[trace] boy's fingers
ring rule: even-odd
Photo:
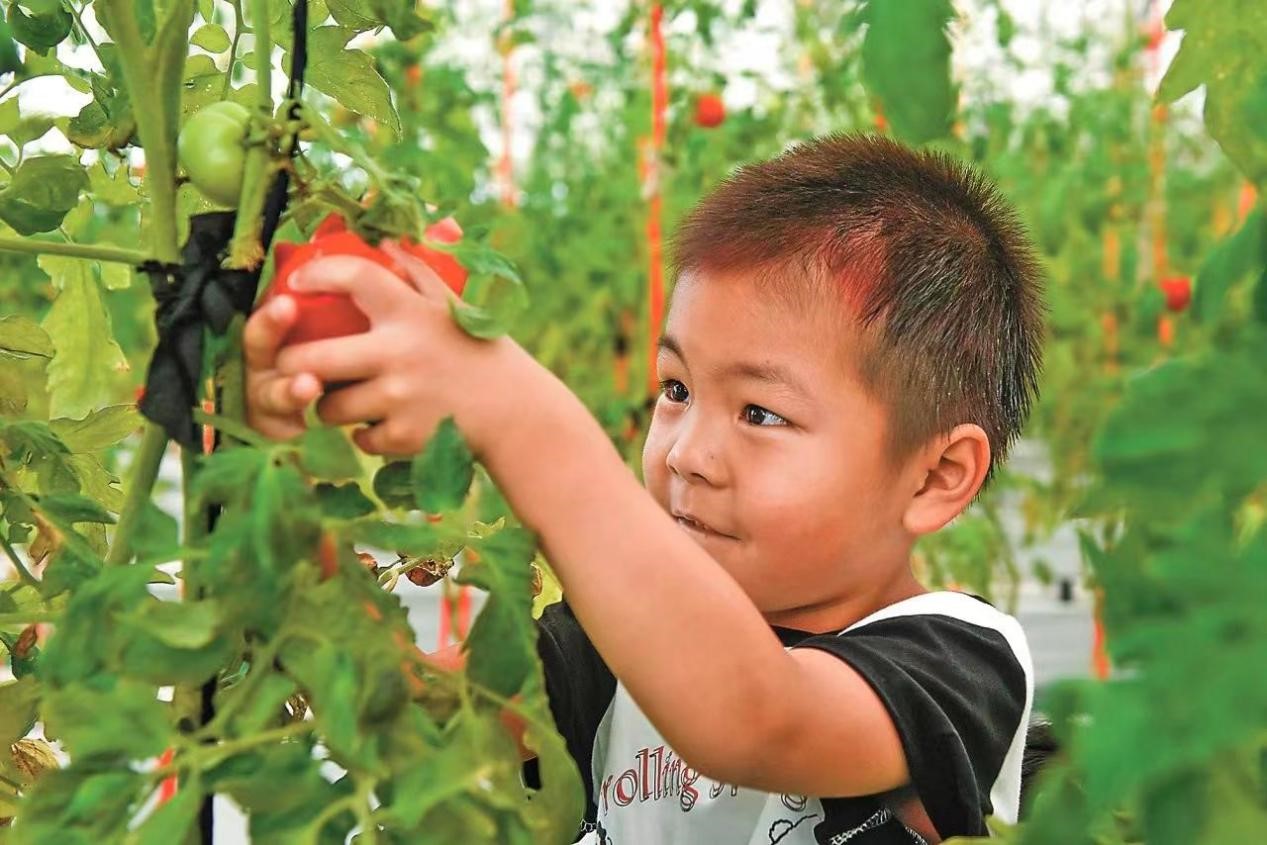
[[[256,311],[246,322],[243,334],[243,348],[245,361],[249,368],[260,370],[271,369],[278,350],[281,346],[287,333],[297,316],[297,304],[293,298],[285,295],[278,297]]]
[[[286,346],[276,357],[276,369],[285,375],[311,374],[326,384],[341,381],[357,381],[376,376],[383,368],[390,350],[385,350],[383,340],[370,333],[364,333]]]
[[[396,403],[386,397],[380,385],[373,381],[356,383],[327,393],[318,401],[316,409],[318,417],[327,425],[344,425],[383,419],[393,408]]]
[[[256,417],[248,415],[248,424],[261,434],[270,439],[281,441],[289,440],[303,433],[307,429],[302,417],[298,414],[286,417],[274,416]]]
[[[294,376],[277,376],[262,380],[255,387],[253,399],[253,411],[259,416],[289,416],[300,412],[321,393],[321,382],[310,373],[301,373]]]
[[[452,292],[440,277],[425,261],[403,249],[398,243],[384,239],[380,245],[380,249],[395,260],[406,274],[409,281],[422,293],[430,298],[440,302],[445,302],[452,296]]]
[[[404,421],[397,415],[369,427],[356,430],[352,436],[357,446],[366,453],[387,456],[403,456],[411,454],[417,450],[411,441],[410,432],[406,431]]]
[[[384,318],[398,314],[405,297],[416,295],[399,276],[382,266],[368,259],[347,255],[329,255],[316,258],[292,275],[290,283],[294,291],[342,293],[348,295],[373,324]]]

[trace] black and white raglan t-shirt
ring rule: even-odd
[[[974,595],[944,591],[919,595],[883,608],[838,633],[818,634],[774,628],[786,648],[815,648],[829,652],[849,664],[873,686],[888,709],[903,742],[913,786],[940,836],[987,835],[985,815],[1013,823],[1018,816],[1021,764],[1033,695],[1033,670],[1026,639],[1017,621]],[[898,820],[885,796],[826,798],[767,793],[710,781],[682,763],[607,668],[565,602],[547,608],[539,622],[539,648],[554,717],[587,783],[587,813],[577,841],[589,845],[920,845],[925,840]],[[849,748],[823,748],[821,753],[837,755],[842,766],[850,765]]]

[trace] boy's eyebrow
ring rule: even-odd
[[[718,374],[724,378],[746,378],[771,384],[782,384],[804,395],[811,395],[803,383],[784,367],[774,364],[760,364],[752,362],[738,361],[720,368]],[[685,362],[686,360],[680,346],[672,336],[665,334],[658,340],[658,348],[670,351]]]

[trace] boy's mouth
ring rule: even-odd
[[[720,538],[735,539],[733,536],[717,531],[704,523],[687,514],[674,511],[672,515],[678,523],[692,532],[705,536],[711,536]]]

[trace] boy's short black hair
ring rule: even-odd
[[[1042,354],[1043,276],[1030,238],[1010,204],[980,172],[944,153],[913,149],[880,135],[837,134],[796,145],[773,159],[739,168],[696,206],[678,228],[673,244],[674,274],[747,272],[795,302],[807,303],[825,284],[847,303],[860,341],[854,359],[863,384],[891,409],[890,448],[899,458],[962,423],[977,423],[988,434],[992,455],[989,479],[1019,433],[1036,396]]]

